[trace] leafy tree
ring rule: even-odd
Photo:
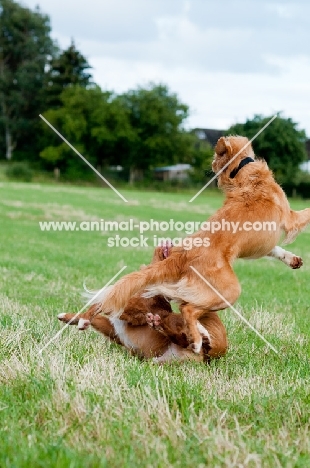
[[[193,157],[193,137],[180,126],[188,113],[187,106],[179,102],[176,96],[169,93],[167,88],[163,86],[151,86],[146,89],[140,89],[118,96],[110,92],[104,92],[97,86],[90,88],[84,88],[79,85],[66,88],[60,97],[61,107],[47,111],[44,115],[92,164],[102,169],[106,167],[120,165],[124,168],[126,173],[130,171],[130,180],[134,181],[136,174],[160,165],[171,164],[175,162],[188,162],[189,158]],[[72,154],[72,150],[56,136],[51,134],[51,129],[44,127],[41,156],[48,164],[56,166],[65,171],[76,169],[81,164],[77,157]]]
[[[60,96],[63,91],[68,87],[74,85],[85,87],[90,86],[92,75],[86,71],[91,68],[86,59],[77,49],[73,41],[72,41],[71,45],[66,49],[50,60],[49,68],[46,74],[46,109],[61,107],[62,103]]]
[[[120,103],[114,94],[108,91],[103,92],[98,85],[88,89],[80,86],[71,86],[63,91],[60,98],[62,104],[61,108],[48,110],[44,115],[70,142],[85,157],[97,168],[101,169],[110,165],[123,164],[123,155],[128,153],[130,147],[135,137],[130,125],[128,113]],[[43,135],[41,143],[43,149],[39,155],[52,167],[56,166],[64,172],[75,174],[79,177],[85,175],[85,166],[66,144],[43,123]]]
[[[253,142],[253,146],[255,154],[260,157],[265,159],[269,166],[273,171],[276,178],[280,183],[284,183],[293,182],[297,177],[299,170],[299,164],[306,159],[306,151],[305,147],[306,135],[304,130],[297,130],[297,124],[289,118],[285,118],[278,116]],[[272,117],[264,117],[260,115],[255,115],[253,119],[232,126],[227,132],[227,134],[235,134],[244,135],[251,139]]]
[[[48,57],[54,52],[54,46],[50,36],[50,25],[48,16],[42,14],[38,8],[34,11],[20,5],[12,0],[0,0],[0,126],[0,132],[4,141],[6,159],[11,160],[15,148],[21,149],[26,140],[26,145],[32,142],[36,131],[36,124],[42,103],[42,92],[44,79],[45,67]]]
[[[184,161],[188,155],[191,145],[191,139],[188,134],[184,129],[182,125],[184,121],[188,116],[189,111],[188,106],[180,102],[177,96],[169,91],[166,86],[151,84],[147,87],[130,91],[118,97],[120,102],[128,112],[131,126],[135,134],[135,138],[131,140],[131,144],[122,160],[122,165],[130,170],[130,180],[133,181],[137,173],[160,165],[171,164]]]

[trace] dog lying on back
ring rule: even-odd
[[[284,233],[286,243],[292,242],[301,230],[305,228],[310,221],[310,208],[300,211],[291,210],[287,199],[282,189],[276,182],[266,163],[256,159],[248,138],[239,136],[221,137],[216,144],[214,160],[212,166],[214,172],[218,174],[218,183],[226,196],[223,206],[208,219],[209,223],[239,223],[241,229],[234,233],[230,229],[214,232],[210,232],[202,229],[189,237],[196,241],[191,251],[181,247],[172,247],[168,258],[157,264],[150,265],[141,271],[130,273],[119,280],[113,285],[105,289],[97,299],[99,305],[94,311],[94,315],[98,313],[108,316],[113,320],[120,317],[129,301],[135,295],[141,295],[146,293],[146,297],[165,296],[179,303],[182,316],[186,324],[186,334],[195,353],[200,354],[202,343],[202,338],[197,325],[204,316],[210,313],[227,308],[229,304],[234,304],[241,293],[241,287],[232,267],[234,261],[239,258],[255,259],[267,256],[286,257],[285,251],[277,246]],[[242,228],[246,223],[255,226],[257,222],[261,225],[272,222],[276,228],[272,231]],[[210,247],[204,247],[204,240],[207,236]],[[292,261],[294,265],[299,263],[297,258]],[[288,253],[288,257],[292,258],[294,254]]]
[[[131,299],[117,323],[111,321],[108,317],[97,315],[90,321],[96,304],[92,306],[87,312],[74,319],[75,314],[58,314],[58,319],[63,322],[78,326],[80,330],[86,330],[90,325],[110,340],[125,347],[130,353],[139,357],[148,359],[153,358],[153,362],[162,363],[176,361],[194,360],[207,362],[212,358],[223,356],[226,352],[228,345],[225,327],[215,311],[202,318],[198,325],[203,341],[201,353],[196,354],[188,347],[190,343],[187,337],[184,321],[181,315],[173,312],[169,302],[161,295],[150,299],[135,297]]]
[[[226,352],[228,347],[226,331],[224,325],[215,311],[202,318],[198,324],[203,343],[201,352],[197,355],[187,348],[190,344],[186,334],[185,324],[181,314],[174,313],[168,300],[162,296],[156,296],[152,298],[146,298],[139,296],[134,296],[128,303],[120,317],[115,319],[94,314],[98,305],[94,304],[84,313],[77,317],[73,314],[58,314],[58,319],[63,322],[78,326],[79,330],[86,330],[90,325],[96,330],[112,341],[124,346],[133,354],[146,359],[153,358],[154,362],[161,363],[165,362],[191,360],[208,362],[212,358],[223,356]],[[151,264],[162,261],[169,253],[170,247],[156,247]]]

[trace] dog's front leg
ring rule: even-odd
[[[173,313],[172,311],[169,315],[163,314],[160,310],[155,313],[156,314],[150,313],[147,314],[147,321],[149,326],[153,328],[167,337],[174,343],[179,346],[183,348],[187,348],[190,343],[187,338],[186,333],[186,329],[184,320],[181,314]]]
[[[301,267],[303,265],[303,261],[301,257],[297,256],[293,253],[286,250],[278,246],[277,246],[266,256],[271,257],[277,259],[281,261],[288,266],[293,269],[297,269]]]

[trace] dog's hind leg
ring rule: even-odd
[[[290,210],[285,219],[283,227],[286,233],[286,236],[283,242],[284,244],[288,244],[292,242],[297,236],[310,222],[310,207],[300,211],[296,211]]]
[[[278,259],[288,266],[293,269],[297,269],[301,267],[303,265],[303,261],[301,257],[296,256],[294,253],[287,251],[282,248],[278,246],[277,246],[266,256]]]
[[[59,320],[69,325],[78,325],[79,320],[81,316],[82,315],[77,315],[73,313],[62,313],[57,316],[57,317]]]
[[[224,325],[217,313],[218,312],[210,312],[201,317],[198,323],[198,329],[205,339],[203,337],[203,349],[205,358],[217,358],[222,356],[226,354],[228,347],[228,343],[226,330]],[[209,342],[209,349],[207,350],[205,345],[205,341]]]
[[[78,325],[79,330],[83,330],[87,329],[90,325],[90,320],[94,313],[97,309],[97,305],[93,304],[85,313],[81,314],[66,313],[59,314],[57,318],[61,321],[62,321],[69,324],[70,325]]]
[[[196,353],[200,352],[202,345],[202,338],[197,326],[197,321],[207,313],[225,309],[233,305],[238,298],[241,292],[241,288],[237,278],[230,265],[226,267],[214,272],[211,280],[209,272],[205,277],[204,285],[202,279],[198,277],[194,285],[192,294],[193,300],[182,304],[180,310],[186,324],[188,338],[190,342],[191,349]]]
[[[183,304],[180,309],[185,322],[187,326],[187,332],[186,334],[190,343],[189,347],[194,353],[199,354],[201,350],[202,346],[202,337],[198,329],[198,320],[201,315],[203,315],[203,310],[194,306],[191,304]]]
[[[228,346],[226,330],[222,322],[216,312],[211,312],[204,315],[197,323],[198,330],[202,337],[202,352],[204,357],[204,361],[208,362],[212,358],[223,356],[227,351]],[[147,316],[148,322],[151,327],[168,337],[173,343],[183,348],[187,348],[190,343],[186,333],[186,327],[182,314],[172,313],[168,316],[162,317],[160,313],[154,315],[150,312]]]
[[[85,330],[91,325],[95,330],[104,335],[112,341],[121,344],[121,343],[110,320],[107,317],[98,315],[93,318],[91,323],[89,319],[93,313],[93,308],[97,306],[95,304],[83,314],[81,314],[76,317],[76,314],[71,313],[63,314],[58,314],[58,319],[63,322],[72,325],[78,325],[79,330]]]

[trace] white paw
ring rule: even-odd
[[[61,320],[64,316],[65,318],[66,313],[61,313],[59,314],[58,314],[57,318]]]
[[[80,318],[78,324],[78,329],[81,330],[85,330],[89,327],[90,323],[90,321],[82,318]]]
[[[200,339],[199,342],[191,343],[188,348],[192,350],[195,354],[199,354],[201,350],[202,346],[202,339]]]
[[[303,261],[301,257],[295,256],[293,256],[290,261],[289,266],[293,269],[299,269],[303,265]]]
[[[207,329],[199,322],[197,322],[197,327],[199,332],[203,337],[207,337],[209,341],[210,343],[211,341],[211,337]]]

